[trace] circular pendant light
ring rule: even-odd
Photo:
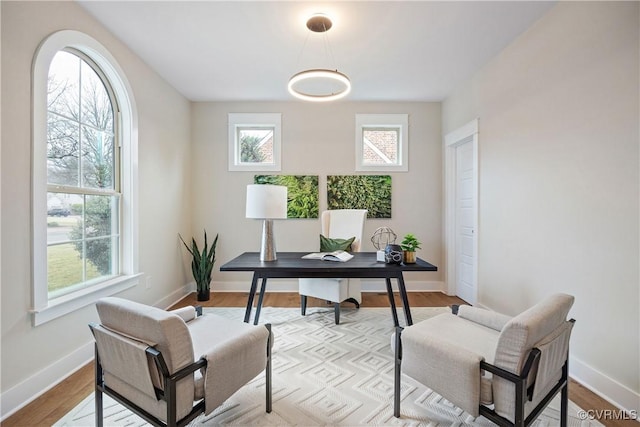
[[[317,102],[332,101],[345,97],[351,90],[351,83],[348,77],[344,74],[336,70],[324,69],[309,69],[294,74],[289,80],[287,88],[290,94],[302,100]],[[310,31],[318,33],[326,33],[332,26],[332,22],[330,18],[323,14],[316,14],[309,18],[306,25]]]
[[[310,69],[298,73],[291,77],[288,84],[288,91],[294,96],[302,100],[319,102],[336,100],[344,97],[351,91],[351,84],[349,79],[346,75],[335,70],[319,69]]]

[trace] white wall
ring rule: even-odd
[[[178,232],[188,235],[191,231],[190,204],[190,103],[179,94],[74,2],[15,2],[1,1],[2,59],[2,165],[1,169],[2,223],[1,319],[2,341],[1,369],[2,373],[1,393],[3,418],[23,403],[82,365],[93,356],[92,341],[87,323],[98,319],[92,305],[38,327],[32,327],[30,313],[31,288],[30,245],[31,240],[30,217],[31,65],[36,48],[45,37],[58,30],[73,29],[84,32],[101,42],[114,56],[125,73],[133,90],[138,109],[139,157],[139,269],[145,273],[140,284],[124,293],[126,297],[147,303],[165,305],[181,295],[186,276],[182,252],[177,239]],[[146,277],[150,277],[151,289],[145,287]]]
[[[243,252],[260,250],[261,221],[244,218],[246,185],[252,183],[255,172],[229,172],[227,162],[227,115],[231,112],[282,112],[282,174],[319,175],[320,197],[320,211],[326,209],[326,175],[355,174],[355,113],[409,113],[409,173],[392,173],[392,219],[368,219],[365,226],[363,250],[375,250],[369,239],[377,227],[390,226],[401,239],[406,233],[413,232],[425,244],[417,255],[441,267],[442,258],[442,201],[441,120],[439,103],[366,103],[340,102],[329,104],[314,104],[298,102],[284,102],[222,103],[194,103],[192,111],[193,154],[193,229],[200,237],[204,226],[210,234],[220,233],[216,267]],[[317,251],[319,247],[320,219],[291,219],[275,222],[276,244],[278,251]],[[251,274],[222,272],[215,268],[212,288],[246,291],[250,282]],[[408,286],[442,289],[442,269],[436,273],[407,274]],[[297,291],[297,281],[274,282],[270,289],[289,289]]]
[[[571,345],[571,374],[625,408],[637,410],[640,406],[639,231],[639,2],[561,2],[443,103],[443,129],[445,134],[475,118],[479,118],[480,205],[479,218],[479,303],[513,315],[553,292],[566,292],[577,297],[571,315],[577,319]]]

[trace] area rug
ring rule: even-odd
[[[316,307],[307,309],[307,316],[301,316],[299,309],[266,307],[262,310],[260,323],[271,323],[275,339],[273,350],[273,411],[268,415],[265,410],[264,374],[259,375],[208,416],[201,416],[192,422],[191,426],[347,426],[370,425],[399,426],[493,426],[491,422],[483,417],[474,418],[426,387],[405,376],[402,382],[401,419],[394,418],[392,411],[393,387],[393,354],[390,347],[390,338],[394,328],[389,308],[342,309],[340,325],[334,325],[333,308]],[[146,426],[144,421],[105,395],[105,426]],[[95,425],[93,393],[54,425],[87,427]],[[559,426],[559,402],[557,398],[544,412],[534,425],[538,427]],[[447,308],[419,308],[411,308],[414,323],[447,311]],[[208,308],[204,311],[243,321],[244,308]],[[571,402],[569,426],[600,426],[597,422],[577,418],[579,407]]]

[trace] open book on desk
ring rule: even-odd
[[[329,252],[311,253],[303,256],[302,259],[318,259],[328,261],[345,262],[353,258],[353,255],[345,251],[341,250],[336,250],[338,251]]]

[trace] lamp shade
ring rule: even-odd
[[[262,184],[251,184],[247,185],[246,202],[246,218],[263,219],[283,219],[287,218],[287,187],[274,185]]]

